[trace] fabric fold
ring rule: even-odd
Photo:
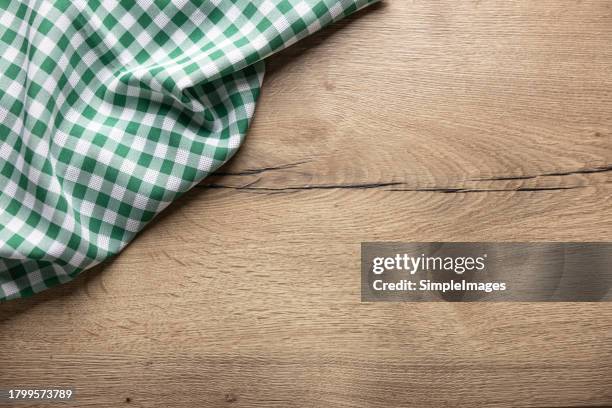
[[[0,230],[0,300],[24,297],[72,279],[79,273],[120,252],[148,222],[181,195],[229,160],[241,145],[253,116],[265,73],[264,58],[377,0],[213,0],[85,1],[11,0],[0,2]]]

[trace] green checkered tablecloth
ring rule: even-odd
[[[27,0],[0,0],[0,300],[27,296],[72,279],[78,274],[117,253],[155,216],[179,196],[227,161],[241,145],[252,118],[264,75],[266,57],[331,23],[377,0]]]

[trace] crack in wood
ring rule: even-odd
[[[535,179],[539,177],[543,177],[564,176],[580,174],[590,174],[612,172],[612,165],[606,165],[590,168],[585,168],[576,170],[557,172],[543,173],[531,175],[500,176],[485,178],[477,178],[469,179],[466,181],[500,181],[523,180],[528,180]],[[247,176],[260,174],[273,171],[291,169],[300,166],[300,165],[312,162],[312,160],[305,160],[276,166],[272,166],[257,168],[251,168],[236,172],[216,172],[212,175],[221,176]]]
[[[301,161],[277,166],[266,167],[247,169],[236,172],[215,172],[214,175],[221,176],[246,176],[260,174],[266,172],[278,170],[282,170],[294,168],[299,166],[303,164],[311,162],[310,160]]]
[[[253,187],[252,185],[260,180],[256,180],[256,181],[243,186],[235,186],[219,184],[215,183],[201,186],[205,188],[225,189],[246,190],[268,191],[277,192],[285,192],[307,190],[345,189],[369,189],[393,186],[402,185],[405,183],[395,182],[371,183],[339,184],[310,185],[291,187],[281,187],[277,188],[271,187]]]
[[[497,181],[520,180],[525,180],[534,179],[540,177],[566,176],[570,175],[585,174],[592,174],[597,173],[612,172],[612,165],[605,165],[592,168],[587,168],[570,171],[558,172],[544,173],[532,175],[518,176],[503,176],[487,178],[481,178],[471,179],[468,181]]]
[[[585,185],[558,187],[536,187],[498,188],[470,188],[448,187],[402,188],[398,186],[406,186],[405,182],[384,182],[307,185],[291,187],[258,187],[254,185],[262,180],[259,178],[243,186],[236,186],[218,183],[202,184],[197,187],[216,189],[228,189],[258,192],[273,194],[291,193],[300,191],[315,190],[350,189],[364,190],[369,189],[379,189],[394,186],[383,191],[398,192],[422,192],[452,194],[485,193],[498,192],[536,192],[569,190],[589,187]],[[608,172],[612,171],[612,165],[580,169],[571,171],[544,173],[534,175],[516,176],[504,176],[488,178],[472,179],[467,181],[495,181],[526,180],[535,179],[539,177],[566,176],[576,174],[587,174]],[[247,169],[236,172],[218,172],[213,175],[221,176],[247,176],[256,175],[268,172],[290,169],[312,161],[313,160],[305,160],[281,165]]]
[[[480,189],[458,188],[434,188],[412,189],[390,189],[385,191],[398,191],[421,192],[431,192],[449,194],[483,193],[498,192],[533,192],[550,191],[569,190],[583,188],[587,186],[570,186],[566,187],[521,187],[513,189]]]
[[[377,183],[336,184],[314,185],[310,185],[291,187],[255,187],[253,186],[258,180],[243,186],[235,186],[219,184],[212,184],[200,186],[204,188],[223,189],[230,189],[244,191],[283,193],[287,193],[299,191],[316,190],[349,189],[355,189],[359,190],[368,189],[377,189],[404,185],[404,183],[397,182]],[[531,192],[552,191],[569,190],[583,188],[588,186],[568,186],[566,187],[521,187],[513,189],[479,189],[459,188],[441,187],[419,188],[390,188],[382,191],[397,192],[422,192],[452,194],[480,193],[495,192]]]

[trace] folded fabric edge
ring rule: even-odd
[[[65,283],[73,279],[83,271],[89,269],[119,253],[126,245],[134,239],[137,232],[130,238],[130,240],[120,247],[112,254],[103,260],[97,260],[82,268],[74,268],[68,273],[62,273],[60,270],[44,277],[39,270],[48,269],[52,272],[58,268],[63,269],[58,265],[54,265],[45,261],[43,267],[35,266],[33,271],[15,278],[5,276],[4,282],[0,282],[0,301],[30,296],[34,294],[61,283]],[[336,2],[331,2],[338,5],[338,15],[332,15],[333,18],[326,24],[322,25],[314,31],[305,30],[275,48],[270,48],[269,52],[262,54],[261,59],[255,62],[251,61],[246,67],[255,63],[260,62],[274,54],[290,46],[318,30],[329,24],[339,20],[370,5],[378,2],[380,0],[340,0]],[[221,165],[231,158],[237,149],[234,149],[229,155],[225,161]],[[35,260],[30,264],[38,264]]]

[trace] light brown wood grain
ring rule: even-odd
[[[254,125],[243,148],[229,165],[179,200],[154,222],[115,260],[80,276],[76,281],[30,298],[0,305],[0,386],[74,386],[78,394],[73,406],[204,407],[381,407],[400,406],[579,407],[612,405],[612,303],[540,304],[360,303],[359,249],[361,241],[511,241],[548,240],[607,241],[612,237],[612,1],[422,1],[388,0],[302,42],[272,59]]]

